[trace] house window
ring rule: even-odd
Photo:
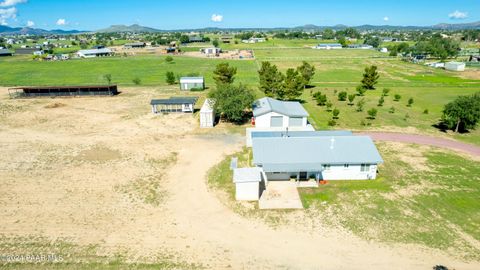
[[[346,169],[349,168],[349,164],[344,164],[344,168]]]
[[[361,164],[361,172],[366,172],[370,171],[370,165],[368,164]]]
[[[323,169],[326,171],[329,171],[331,167],[330,165],[323,165]]]

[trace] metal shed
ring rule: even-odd
[[[214,103],[214,99],[206,99],[200,111],[200,127],[203,128],[210,128],[214,127],[215,121],[215,111],[213,107]]]
[[[251,168],[240,168],[234,169],[233,180],[235,184],[236,188],[236,200],[247,201],[255,201],[259,200],[261,193],[262,189],[261,185],[262,179],[262,172],[261,168],[255,167]]]
[[[151,100],[152,111],[154,114],[165,113],[177,113],[175,112],[182,113],[193,113],[195,104],[199,97],[171,97],[168,99],[155,99]]]
[[[87,86],[55,86],[21,87],[13,88],[9,89],[9,94],[11,98],[19,98],[42,97],[51,97],[62,96],[66,97],[81,96],[110,96],[117,95],[118,93],[117,85],[89,85]]]
[[[201,89],[201,90],[205,89],[204,77],[183,77],[181,78],[180,79],[180,89],[182,90],[186,90],[188,91],[194,89]]]
[[[445,68],[446,70],[455,71],[464,71],[465,69],[466,64],[462,62],[449,62],[445,64]]]

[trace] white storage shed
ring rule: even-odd
[[[243,201],[258,201],[260,197],[261,192],[262,172],[261,168],[254,167],[252,168],[238,168],[234,169],[233,180],[235,184],[236,188],[236,200]]]
[[[214,103],[214,99],[206,99],[200,111],[200,127],[203,128],[210,128],[214,127],[215,121],[215,111],[213,107]]]
[[[446,70],[455,71],[464,71],[466,66],[465,63],[461,62],[449,62],[445,64],[445,68]]]

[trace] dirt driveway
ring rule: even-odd
[[[460,151],[469,154],[473,156],[480,157],[480,147],[474,145],[453,140],[430,136],[425,135],[411,134],[400,133],[380,132],[361,132],[356,135],[365,135],[370,136],[373,140],[380,141],[388,141],[404,143],[410,143],[422,145],[426,145],[438,147],[443,148],[447,148],[456,151]]]

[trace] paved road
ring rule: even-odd
[[[356,134],[361,135],[366,135],[370,136],[373,140],[378,141],[388,141],[419,144],[451,149],[452,150],[459,151],[470,154],[477,157],[480,157],[480,147],[478,146],[449,139],[442,138],[424,135],[410,134],[399,133],[379,132],[362,132]]]

